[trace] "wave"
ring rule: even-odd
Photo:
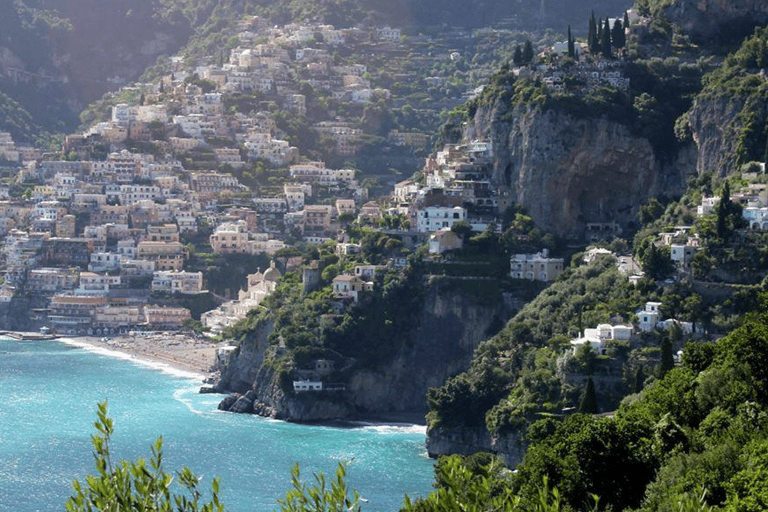
[[[183,370],[172,366],[166,363],[154,360],[93,344],[83,341],[71,338],[58,338],[54,341],[84,349],[90,352],[114,358],[122,359],[152,369],[160,371],[166,374],[185,379],[194,380],[198,383],[206,378],[206,375],[188,370]]]
[[[370,424],[361,427],[362,429],[376,432],[384,434],[400,433],[417,434],[421,434],[426,435],[426,425],[408,424]]]

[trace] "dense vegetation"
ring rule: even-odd
[[[706,76],[701,98],[716,101],[726,102],[739,112],[736,122],[729,129],[727,134],[735,143],[735,153],[732,158],[733,165],[739,165],[751,161],[763,161],[768,153],[768,111],[766,107],[768,96],[768,85],[760,70],[768,66],[768,27],[756,29],[753,35],[745,41],[737,51],[729,56],[721,67]]]
[[[528,423],[543,411],[553,412],[577,404],[580,390],[562,378],[569,356],[562,360],[564,346],[585,327],[592,327],[633,311],[641,306],[639,293],[628,285],[625,277],[617,272],[614,258],[607,257],[592,264],[567,269],[563,277],[532,300],[496,335],[476,349],[470,369],[448,381],[443,387],[430,390],[428,400],[431,409],[428,419],[432,427],[448,427],[461,426],[484,427],[494,432],[508,431]],[[576,368],[591,364],[594,373],[593,355],[580,353],[570,365]]]
[[[574,414],[563,420],[547,418],[534,423],[528,430],[529,448],[515,475],[491,475],[491,485],[511,490],[523,503],[533,506],[540,497],[542,476],[558,490],[564,510],[582,510],[594,503],[593,494],[599,497],[598,508],[608,510],[705,510],[720,505],[725,510],[764,510],[768,503],[763,484],[768,464],[768,411],[766,365],[768,354],[768,315],[762,312],[748,315],[743,325],[715,344],[688,343],[682,364],[638,394],[627,398],[612,418]],[[489,500],[479,506],[483,510],[492,510]]]

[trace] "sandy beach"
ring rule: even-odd
[[[162,363],[180,371],[198,375],[204,380],[214,375],[214,368],[216,343],[204,337],[195,337],[190,335],[168,332],[138,333],[134,335],[127,335],[104,338],[100,337],[73,337],[65,336],[61,337],[62,341],[71,340],[75,342],[112,351],[116,351],[129,355],[133,358],[150,362]]]

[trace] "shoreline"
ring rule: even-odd
[[[158,332],[154,333],[140,333],[111,337],[77,336],[59,336],[51,340],[114,357],[118,357],[179,376],[199,380],[201,385],[216,374],[213,368],[215,357],[216,343],[209,340],[197,338],[172,332]]]
[[[25,336],[32,333],[2,331],[0,334],[22,341],[27,339],[32,340],[59,342],[110,357],[119,358],[180,377],[197,380],[201,387],[218,374],[213,369],[217,344],[207,339],[171,332],[140,333],[110,337],[76,336],[67,335],[42,337]],[[420,411],[387,411],[385,412],[359,414],[348,418],[304,423],[322,425],[338,428],[358,428],[362,426],[426,427],[425,413]]]

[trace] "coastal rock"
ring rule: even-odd
[[[474,428],[462,427],[458,428],[438,427],[436,428],[428,428],[426,445],[429,456],[433,458],[446,454],[454,454],[469,455],[479,452],[489,452],[494,453],[502,457],[508,467],[514,467],[522,461],[527,445],[519,434],[515,432],[502,435],[492,435],[485,428],[479,427]]]
[[[252,390],[241,396],[230,406],[229,410],[230,412],[241,413],[251,413],[253,410],[253,404],[256,393]]]
[[[450,282],[436,281],[426,285],[424,304],[417,327],[410,335],[413,343],[404,345],[389,361],[384,361],[375,368],[350,368],[344,391],[293,392],[291,374],[279,373],[269,365],[263,364],[268,350],[279,351],[283,349],[268,344],[267,338],[273,327],[270,323],[261,324],[241,345],[239,351],[233,356],[216,386],[218,391],[255,392],[253,412],[260,415],[297,422],[321,421],[390,412],[407,412],[422,415],[427,412],[426,395],[428,388],[441,385],[449,377],[467,368],[475,348],[489,333],[493,326],[502,325],[512,315],[505,301],[483,302],[452,287]]]
[[[450,283],[434,283],[428,287],[418,328],[412,333],[413,345],[402,350],[388,363],[374,370],[362,370],[354,372],[347,386],[355,407],[365,411],[379,412],[396,411],[427,412],[426,395],[429,388],[440,386],[450,377],[468,368],[474,350],[481,341],[487,338],[489,329],[495,322],[501,325],[512,314],[502,304],[482,304],[461,293],[450,290]]]
[[[229,411],[236,401],[242,396],[238,393],[234,393],[227,396],[220,402],[218,406],[218,410]]]
[[[229,364],[222,369],[221,376],[214,386],[218,393],[233,392],[245,393],[250,389],[257,377],[265,356],[269,343],[267,337],[272,331],[274,327],[272,321],[266,320],[259,323],[240,345],[237,351],[231,358]]]

